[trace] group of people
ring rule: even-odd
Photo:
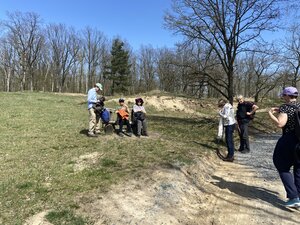
[[[222,137],[223,126],[225,130],[225,139],[227,147],[228,153],[224,160],[225,161],[234,162],[234,144],[233,135],[236,125],[238,129],[240,140],[240,146],[238,150],[242,153],[250,153],[250,148],[248,131],[248,127],[249,123],[254,117],[255,112],[259,107],[255,104],[253,102],[245,101],[243,96],[239,95],[237,98],[238,103],[236,115],[234,112],[234,108],[228,101],[224,99],[220,99],[218,102],[218,106],[220,109],[219,113],[220,117],[219,130],[218,134],[218,138]]]
[[[125,99],[121,98],[119,100],[119,105],[115,112],[117,115],[117,119],[113,125],[117,125],[118,129],[115,130],[119,136],[124,136],[124,134],[131,137],[133,132],[132,131],[132,125],[134,125],[136,129],[136,136],[141,138],[141,135],[148,136],[147,128],[146,115],[146,111],[143,105],[144,102],[142,98],[136,98],[131,114],[132,114],[131,121],[129,117],[130,113],[129,107],[125,103]],[[104,113],[109,112],[104,108],[105,97],[98,98],[103,88],[101,83],[96,83],[95,86],[88,91],[88,97],[87,97],[89,116],[89,126],[88,137],[97,137],[101,133],[100,129],[101,119],[103,123],[108,124],[110,121],[103,117]],[[123,132],[123,126],[126,125],[126,133]]]
[[[143,105],[144,101],[140,97],[135,99],[135,103],[134,107],[133,105],[131,122],[133,123],[136,128],[136,135],[138,138],[142,135],[144,136],[148,136],[147,128],[146,115],[146,111]],[[132,136],[132,128],[129,117],[130,113],[129,107],[125,104],[125,99],[121,98],[119,100],[119,106],[117,110],[116,109],[117,119],[116,124],[119,125],[119,129],[117,130],[117,134],[122,137],[124,134],[123,129],[123,125],[126,125],[126,135],[128,136]]]
[[[295,131],[296,119],[295,114],[296,110],[300,109],[300,103],[297,102],[298,92],[297,88],[293,87],[286,87],[281,94],[284,103],[279,107],[273,107],[268,112],[269,116],[276,126],[282,129],[282,135],[276,145],[273,155],[273,162],[279,174],[287,194],[288,201],[285,204],[286,207],[295,207],[300,208],[300,159],[295,156],[295,149],[300,148],[299,141]],[[225,138],[228,152],[223,161],[234,162],[234,151],[235,153],[233,134],[236,127],[238,131],[240,140],[240,145],[238,149],[241,153],[250,153],[250,148],[248,130],[248,125],[253,118],[256,111],[259,107],[254,102],[246,101],[242,95],[237,97],[238,104],[236,114],[232,105],[226,99],[219,99],[218,104],[220,117],[218,138],[222,137],[223,127],[225,131]],[[100,133],[100,116],[95,105],[100,105],[100,111],[104,106],[105,97],[99,98],[97,96],[103,89],[101,83],[96,83],[95,87],[88,91],[89,130],[88,136],[94,137]],[[146,118],[146,111],[143,105],[144,102],[142,98],[136,98],[132,111],[132,121],[136,126],[136,133],[137,137],[144,135],[148,136]],[[127,125],[127,135],[132,137],[132,129],[129,117],[130,113],[129,107],[125,103],[125,99],[119,98],[119,106],[115,112],[117,116],[116,124],[120,127],[116,130],[118,135],[123,136],[123,125]],[[289,171],[293,166],[293,174]]]
[[[277,127],[282,129],[282,135],[277,142],[273,155],[273,162],[278,172],[286,192],[288,200],[283,204],[287,207],[300,208],[300,160],[299,156],[300,149],[299,136],[298,138],[295,130],[297,125],[299,124],[296,113],[300,108],[300,103],[297,102],[297,98],[299,94],[297,88],[293,87],[285,87],[280,95],[284,103],[278,107],[273,107],[268,111],[268,115]],[[238,126],[237,126],[240,138],[240,146],[239,150],[243,153],[248,153],[250,150],[248,134],[248,125],[258,107],[253,102],[245,102],[243,96],[237,96],[238,104],[236,116],[234,116],[234,111],[232,105],[226,101],[221,99],[218,104],[220,108],[219,114],[222,119],[222,123],[225,128],[225,137],[227,146],[228,154],[225,161],[233,161],[234,157],[234,150],[233,133],[236,121]],[[290,172],[291,168],[293,168],[293,173]]]

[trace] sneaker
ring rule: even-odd
[[[101,132],[102,131],[99,130],[95,131],[95,134],[101,134]]]
[[[98,137],[98,135],[93,132],[88,132],[88,137]]]
[[[132,136],[132,133],[130,132],[126,134],[130,137]]]
[[[294,199],[290,199],[285,203],[284,204],[285,207],[296,208],[300,208],[300,202],[299,198],[292,198]]]

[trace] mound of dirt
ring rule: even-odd
[[[182,112],[189,114],[193,114],[202,115],[201,113],[197,112],[198,109],[203,107],[203,105],[198,101],[185,98],[181,97],[161,96],[140,96],[144,99],[146,107],[149,106],[153,107],[158,111],[166,111],[166,110]],[[135,98],[126,98],[126,100],[127,104],[131,105],[135,103]],[[112,99],[108,101],[111,101],[116,102],[117,105],[118,99]]]
[[[199,209],[204,207],[206,198],[203,192],[201,185],[195,183],[190,174],[197,174],[196,170],[201,171],[199,167],[197,169],[193,168],[181,168],[178,166],[170,166],[170,168],[161,168],[153,171],[149,171],[144,176],[113,187],[111,191],[104,195],[97,196],[97,194],[87,197],[86,195],[79,198],[77,202],[81,205],[79,214],[82,214],[94,220],[93,222],[98,225],[111,224],[121,225],[122,224],[141,224],[145,225],[160,224],[206,224],[206,218],[199,218]],[[206,160],[202,162],[200,167],[206,167],[207,173],[214,167],[209,164],[210,160]],[[202,174],[196,177],[203,180],[209,177]],[[82,204],[84,202],[88,203]]]

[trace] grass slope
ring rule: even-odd
[[[107,191],[112,184],[123,181],[131,176],[141,173],[145,169],[162,166],[171,163],[189,163],[216,148],[212,141],[216,135],[217,119],[191,118],[180,113],[158,112],[148,107],[148,123],[151,137],[138,139],[134,137],[120,138],[116,136],[101,136],[97,138],[88,138],[86,135],[88,123],[88,115],[84,96],[73,96],[43,93],[0,93],[0,105],[1,110],[0,127],[0,224],[23,224],[25,219],[39,212],[49,209],[55,210],[46,217],[54,224],[88,224],[90,219],[81,217],[75,214],[77,206],[74,200],[80,194],[95,190]],[[97,152],[101,157],[89,166],[80,171],[75,171],[74,167],[81,156]],[[114,105],[107,105],[114,108]],[[210,115],[215,114],[210,111]]]

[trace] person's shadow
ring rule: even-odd
[[[86,129],[83,129],[78,133],[88,136],[88,131],[90,130]]]
[[[233,193],[242,197],[250,199],[259,199],[266,202],[271,204],[276,207],[282,210],[291,212],[289,211],[292,211],[283,206],[283,201],[277,197],[279,193],[269,190],[265,189],[265,188],[248,185],[242,183],[227,181],[220,177],[216,176],[211,177],[217,181],[210,182],[214,185],[222,189],[227,189]]]

